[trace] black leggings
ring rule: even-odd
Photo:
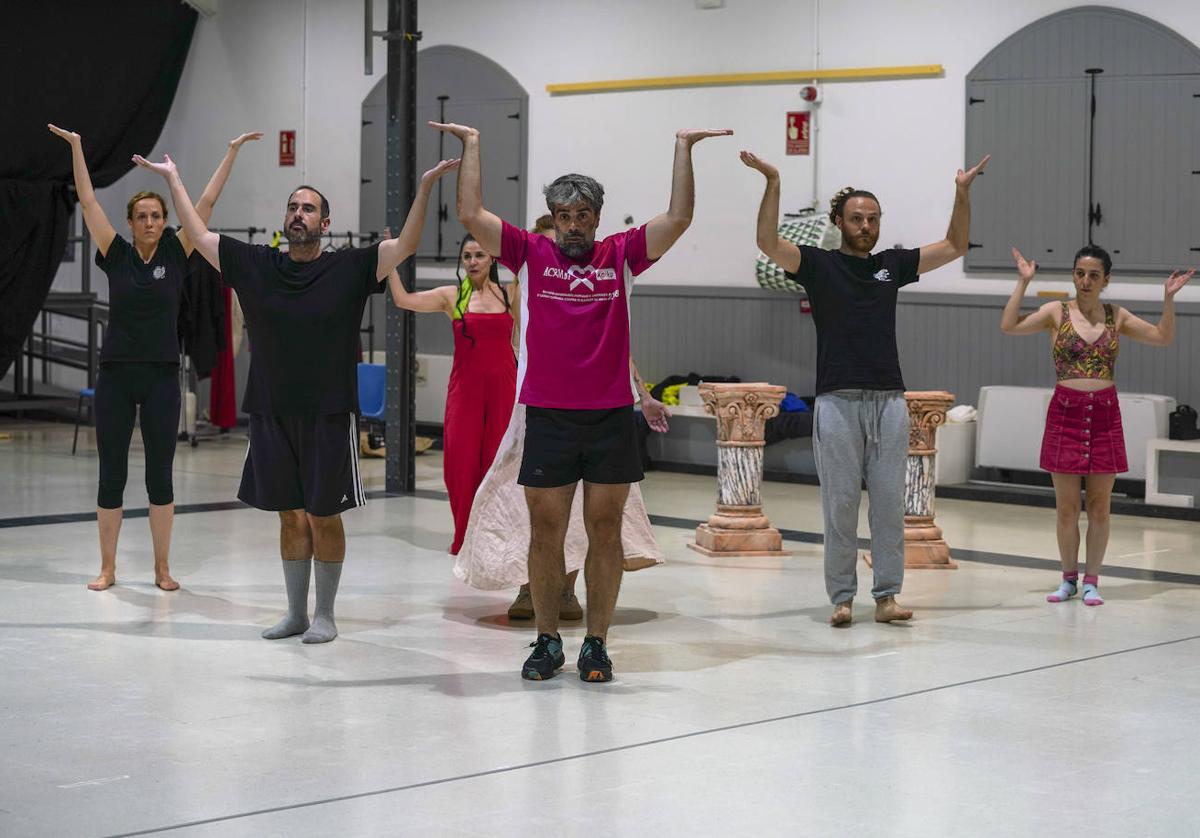
[[[145,453],[145,478],[149,501],[153,506],[173,503],[172,468],[176,445],[180,406],[180,395],[177,364],[161,363],[119,362],[103,365],[99,373],[94,398],[96,436],[100,462],[100,471],[97,504],[102,509],[122,508],[128,470],[128,454],[136,415],[140,405],[140,424]]]

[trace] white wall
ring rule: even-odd
[[[819,38],[813,39],[815,0],[727,0],[723,10],[696,10],[693,0],[582,0],[553,4],[532,0],[426,0],[421,5],[422,47],[448,43],[477,50],[501,64],[524,85],[530,96],[530,214],[541,205],[540,186],[566,170],[583,170],[604,182],[608,194],[603,228],[617,230],[626,214],[640,223],[667,206],[674,129],[684,126],[732,127],[735,138],[708,140],[696,148],[697,205],[693,228],[645,279],[655,283],[753,285],[754,220],[762,179],[737,162],[736,150],[749,147],[781,165],[785,211],[810,203],[812,187],[812,159],[783,156],[784,112],[802,108],[795,84],[551,97],[544,90],[547,83],[699,73],[766,71],[812,67],[817,44],[825,68],[941,63],[946,76],[934,79],[826,84],[819,116],[819,184],[824,198],[845,184],[869,188],[880,196],[885,214],[881,245],[918,246],[943,236],[953,197],[952,176],[964,160],[964,76],[994,45],[1037,18],[1080,4],[1057,0],[929,2],[820,2]],[[268,135],[261,144],[247,146],[213,218],[214,226],[279,226],[285,197],[295,184],[310,180],[331,198],[334,229],[357,229],[360,103],[386,68],[385,46],[377,41],[374,78],[363,75],[361,3],[357,0],[259,0],[219,5],[217,17],[200,20],[176,101],[155,155],[169,151],[178,162],[195,199],[231,136],[257,128]],[[1121,7],[1153,18],[1200,44],[1200,4],[1190,0],[1123,0]],[[929,275],[913,289],[918,291],[1008,292],[1012,279],[1003,274],[965,276],[958,263]],[[125,197],[140,188],[161,186],[154,177],[135,170],[100,196],[113,219],[123,217]],[[1118,298],[1158,298],[1160,281],[1120,282],[1119,268],[1109,294]],[[298,130],[297,166],[278,167],[275,144],[280,129]],[[386,2],[375,0],[376,29],[386,25]],[[1184,289],[1179,299],[1200,300],[1200,287]]]

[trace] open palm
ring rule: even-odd
[[[966,171],[959,169],[955,178],[956,186],[963,189],[969,189],[975,178],[983,172],[991,158],[989,153],[982,158],[978,164]]]
[[[435,181],[447,172],[458,168],[460,164],[461,160],[457,158],[440,161],[435,167],[425,172],[422,176],[422,181],[427,181],[431,182]]]
[[[1178,291],[1184,287],[1196,272],[1194,268],[1185,272],[1181,271],[1173,272],[1168,278],[1165,285],[1165,295],[1167,299],[1173,298]]]
[[[1036,261],[1026,260],[1017,248],[1013,247],[1012,254],[1017,267],[1018,273],[1020,280],[1027,283],[1033,279],[1036,273],[1037,267]]]
[[[776,167],[751,152],[743,150],[739,154],[740,159],[745,165],[762,173],[768,178],[778,176],[778,171]]]
[[[166,178],[177,172],[176,166],[169,156],[164,153],[163,163],[154,163],[141,156],[136,154],[131,158],[138,166],[155,172]]]

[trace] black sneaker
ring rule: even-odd
[[[604,641],[596,636],[589,635],[584,638],[577,665],[580,679],[586,682],[607,682],[612,680],[612,663],[607,654]]]
[[[535,649],[525,662],[522,668],[522,678],[529,680],[546,680],[554,676],[557,670],[565,664],[565,657],[563,653],[561,636],[543,633],[538,635],[537,640],[529,645]]]

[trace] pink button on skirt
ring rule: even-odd
[[[1085,392],[1057,385],[1048,407],[1040,457],[1040,467],[1048,472],[1066,474],[1102,474],[1127,472],[1128,468],[1117,390],[1113,387],[1093,392]]]

